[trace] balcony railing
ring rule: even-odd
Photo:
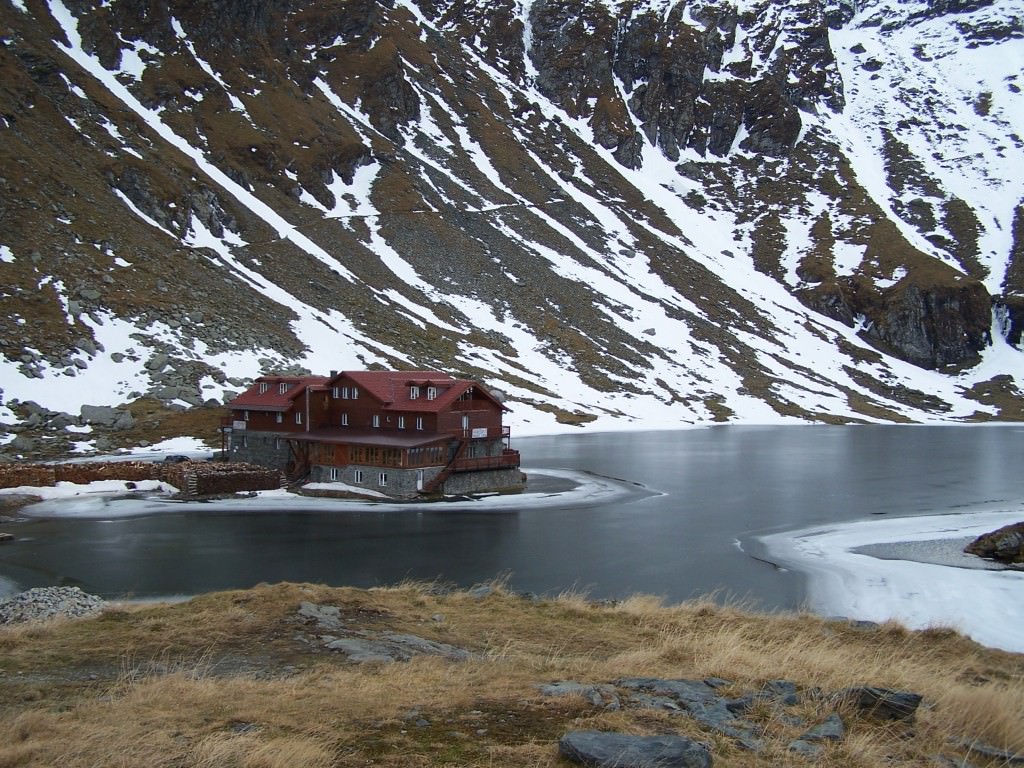
[[[465,440],[478,439],[494,439],[503,438],[507,444],[510,438],[510,426],[504,425],[499,428],[473,427],[467,429],[457,428],[448,433]]]
[[[467,472],[516,467],[520,466],[520,455],[518,451],[506,449],[501,455],[492,456],[459,458],[454,462],[453,471],[458,472]]]

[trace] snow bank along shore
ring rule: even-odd
[[[878,519],[778,533],[760,538],[775,563],[807,574],[808,607],[817,613],[880,622],[893,619],[912,629],[943,627],[956,629],[983,645],[1024,653],[1024,571],[1007,569],[961,552],[964,545],[977,536],[1024,519],[1024,509],[1008,510],[1003,508],[889,519]]]

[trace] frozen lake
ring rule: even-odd
[[[528,494],[471,502],[406,505],[292,502],[272,499],[199,504],[66,500],[28,510],[33,518],[3,526],[20,539],[0,548],[0,593],[41,585],[72,584],[103,596],[161,597],[288,580],[368,587],[409,579],[436,580],[464,587],[506,575],[513,590],[548,594],[575,589],[597,598],[616,598],[643,591],[676,601],[713,592],[750,600],[761,608],[798,608],[821,600],[823,571],[807,566],[808,547],[777,568],[782,548],[769,535],[806,529],[828,529],[857,521],[985,512],[1024,519],[1024,428],[1009,426],[858,426],[752,427],[726,426],[684,431],[550,436],[515,440],[533,477]],[[909,522],[897,538],[913,533]]]

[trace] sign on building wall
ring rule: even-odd
[[[233,421],[233,430],[246,430],[246,421]]]
[[[487,427],[479,427],[472,429],[471,437],[475,439],[478,438],[486,438],[488,433]]]

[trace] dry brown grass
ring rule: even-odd
[[[613,729],[631,733],[680,733],[712,743],[717,766],[807,765],[786,747],[801,732],[783,714],[814,724],[836,708],[824,693],[860,683],[909,690],[925,695],[914,726],[881,726],[845,710],[848,738],[827,748],[819,766],[923,766],[938,754],[965,755],[969,749],[949,744],[981,742],[1012,751],[1024,748],[1024,656],[987,650],[950,631],[911,632],[893,624],[866,630],[808,615],[759,615],[709,599],[665,607],[657,598],[638,596],[617,604],[594,604],[577,592],[538,602],[511,595],[499,584],[484,599],[420,584],[370,591],[287,584],[208,595],[177,605],[115,608],[95,619],[0,629],[0,766],[217,766],[251,768],[294,766],[552,766],[559,764],[556,742],[566,731],[581,728]],[[631,676],[682,678],[722,677],[733,681],[731,694],[757,690],[768,680],[791,679],[806,693],[803,703],[784,712],[766,703],[749,714],[767,748],[757,756],[681,715],[631,708],[612,711],[593,706],[582,697],[543,698],[536,686],[556,680],[604,683]],[[475,651],[476,659],[459,663],[426,656],[401,664],[358,666],[296,637],[311,630],[296,619],[302,600],[338,606],[347,627],[412,633]]]

